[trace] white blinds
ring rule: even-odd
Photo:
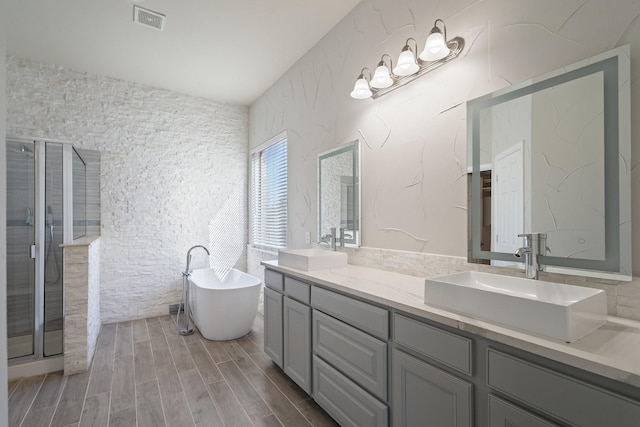
[[[277,249],[286,249],[287,241],[287,140],[283,139],[269,146],[263,150],[252,154],[251,165],[251,207],[252,211],[251,232],[251,240],[254,245]]]

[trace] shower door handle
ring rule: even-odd
[[[29,246],[29,254],[31,259],[35,259],[36,257],[36,245],[34,244]]]

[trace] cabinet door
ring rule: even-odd
[[[285,296],[284,301],[284,372],[306,392],[311,394],[311,308]]]
[[[507,426],[528,427],[557,427],[557,425],[537,416],[532,414],[527,411],[501,399],[493,395],[489,395],[489,427],[503,427]]]
[[[473,423],[472,402],[473,385],[401,351],[393,349],[392,411],[394,426],[410,427],[417,426],[460,427],[471,427]]]
[[[283,367],[283,295],[266,287],[264,289],[264,351],[278,366]]]

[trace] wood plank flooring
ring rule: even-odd
[[[338,426],[335,422],[273,363],[263,351],[263,318],[259,312],[250,335],[231,341],[208,341],[196,333],[189,336],[179,336],[173,317],[167,316],[103,325],[98,340],[95,356],[90,370],[81,374],[65,377],[59,372],[16,380],[9,383],[9,422],[11,427],[65,427],[104,426],[124,427],[193,426],[248,426]]]

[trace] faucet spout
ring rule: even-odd
[[[517,258],[524,257],[525,271],[525,277],[528,279],[538,280],[538,272],[541,268],[538,257],[544,254],[540,251],[546,249],[546,234],[542,233],[528,233],[517,235],[524,238],[524,246],[516,250],[513,255]]]
[[[207,254],[207,255],[211,255],[209,251],[205,246],[201,245],[195,245],[188,250],[187,255],[186,266],[184,274],[189,276],[190,272],[190,266],[192,258],[192,257],[191,253],[194,249],[199,248],[203,249]]]
[[[336,251],[336,229],[337,228],[333,227],[331,228],[330,229],[330,234],[324,234],[321,238],[321,242],[319,243],[327,243],[327,238],[329,247],[332,251]]]

